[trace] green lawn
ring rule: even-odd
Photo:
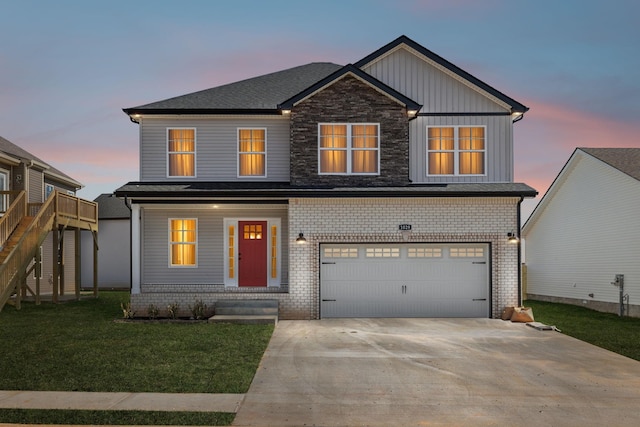
[[[564,304],[527,300],[524,305],[533,308],[535,320],[550,325],[555,325],[562,333],[631,358],[640,361],[640,318],[620,317],[614,314],[595,311],[584,307]]]
[[[0,360],[0,390],[41,390],[119,392],[225,393],[243,393],[247,391],[273,331],[273,325],[243,325],[196,323],[123,323],[120,303],[128,301],[128,294],[121,292],[101,292],[99,298],[58,304],[44,303],[39,306],[24,302],[21,311],[7,305],[0,314],[0,341],[3,345]],[[92,424],[132,424],[126,420],[136,419],[140,414],[126,414],[122,411],[70,411],[75,416],[90,417]],[[175,424],[199,424],[222,425],[228,424],[228,414],[222,416],[223,421],[216,421],[210,418],[221,414],[203,415],[196,413],[191,415],[183,413]],[[77,423],[62,411],[45,411],[52,414],[46,422]],[[17,411],[1,410],[0,422],[9,422]],[[162,424],[150,413],[141,413],[149,424]],[[124,420],[112,421],[114,417],[125,416]],[[62,421],[55,417],[62,414]]]

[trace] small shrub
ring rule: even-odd
[[[125,305],[124,303],[120,303],[120,306],[122,310],[124,319],[133,319],[135,314],[131,307],[131,303],[129,302]]]
[[[205,318],[207,308],[206,303],[205,305],[201,299],[200,300],[196,300],[193,306],[189,305],[189,308],[191,312],[192,316],[193,319],[200,320]]]
[[[169,316],[172,319],[176,319],[178,316],[179,306],[180,305],[176,302],[173,303],[168,305],[167,308]]]
[[[149,318],[151,319],[155,319],[158,317],[159,311],[158,307],[153,304],[151,304],[148,306],[147,313]]]

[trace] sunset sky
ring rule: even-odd
[[[640,2],[636,0],[539,0],[535,1],[477,0],[346,0],[300,1],[126,0],[0,0],[0,135],[47,161],[85,185],[78,195],[89,200],[138,178],[138,129],[121,110],[131,107],[311,62],[353,63],[403,34],[527,106],[531,109],[515,127],[515,180],[535,187],[541,195],[524,205],[525,216],[539,200],[576,147],[640,147]]]

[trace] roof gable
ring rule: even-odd
[[[579,163],[585,160],[585,156],[589,157],[605,164],[617,170],[622,173],[640,181],[640,148],[579,148],[575,149],[544,195],[527,220],[523,227],[523,234],[528,233],[533,227],[560,189],[569,178]]]
[[[351,64],[348,64],[330,75],[290,98],[278,106],[282,109],[290,109],[298,103],[310,97],[348,75],[352,76],[366,84],[410,110],[417,112],[421,107],[421,105],[376,79],[372,76]]]
[[[458,67],[452,63],[412,40],[406,36],[403,35],[355,63],[355,66],[359,68],[365,68],[375,62],[380,60],[400,48],[405,48],[416,53],[433,65],[454,78],[496,100],[509,106],[512,112],[517,112],[522,113],[527,112],[529,108]]]

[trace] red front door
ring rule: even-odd
[[[267,286],[267,221],[239,221],[239,245],[238,250],[239,272],[239,286],[248,286],[252,287],[261,286]]]

